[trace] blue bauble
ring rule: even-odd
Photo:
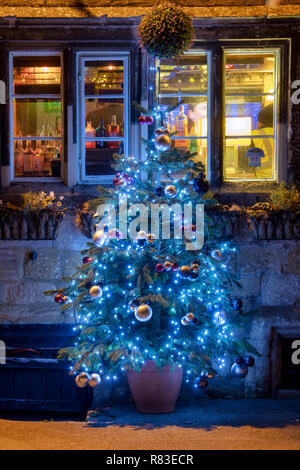
[[[242,300],[237,297],[232,297],[229,301],[230,307],[235,311],[241,310],[243,304]]]
[[[193,184],[193,188],[195,192],[201,195],[205,194],[208,190],[209,188],[209,184],[208,180],[203,177],[203,175],[199,175],[194,179]]]
[[[238,378],[242,379],[246,377],[248,373],[248,367],[244,364],[238,365],[240,364],[234,363],[231,368],[231,374],[236,378]]]
[[[244,358],[244,362],[247,367],[253,367],[255,363],[255,360],[253,356],[245,356]]]

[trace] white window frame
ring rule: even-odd
[[[186,136],[185,139],[190,139],[207,140],[207,151],[206,172],[206,176],[209,181],[211,177],[211,86],[212,82],[211,77],[212,66],[211,68],[212,52],[210,49],[194,48],[181,55],[197,56],[201,55],[205,55],[207,60],[207,88],[206,93],[183,93],[170,93],[160,92],[158,80],[159,78],[158,74],[156,74],[156,88],[159,98],[173,98],[180,97],[184,101],[184,97],[207,97],[207,136],[192,137]],[[182,139],[182,137],[172,137],[172,140],[178,139]],[[156,64],[156,66],[159,66],[159,59]]]
[[[78,143],[78,170],[79,182],[83,184],[88,183],[95,184],[99,183],[106,184],[111,184],[114,176],[112,175],[86,175],[85,156],[85,99],[90,98],[96,98],[93,96],[85,95],[84,82],[84,66],[87,61],[95,61],[118,60],[123,62],[123,93],[111,95],[97,95],[97,99],[115,99],[119,98],[123,99],[124,111],[124,133],[123,137],[117,138],[94,138],[90,140],[103,140],[108,141],[115,140],[124,142],[124,154],[128,157],[130,148],[129,143],[130,136],[129,129],[129,105],[130,101],[129,78],[129,61],[130,53],[126,51],[124,52],[118,52],[97,50],[92,52],[82,51],[77,53],[77,71],[76,75],[77,77],[76,86],[78,123],[77,127]]]
[[[9,54],[9,141],[10,163],[10,181],[17,182],[60,182],[63,180],[64,170],[64,131],[63,127],[64,121],[64,111],[63,88],[64,81],[63,72],[63,52],[36,50],[34,51],[11,51]],[[47,137],[47,140],[61,140],[61,173],[60,177],[45,176],[41,177],[15,177],[14,172],[14,144],[15,140],[19,140],[19,138],[14,138],[13,98],[38,98],[52,99],[61,99],[61,137]],[[14,57],[51,57],[56,56],[60,57],[61,73],[60,94],[50,95],[51,94],[43,95],[14,95],[13,90],[13,61]],[[27,137],[23,140],[40,140],[40,137]]]
[[[222,65],[223,67],[224,81],[223,79],[224,87],[223,91],[224,101],[224,119],[225,117],[226,96],[260,96],[273,94],[274,98],[274,109],[273,113],[274,117],[274,133],[272,136],[262,135],[257,136],[262,139],[272,137],[274,140],[273,153],[274,163],[273,174],[272,178],[225,178],[225,172],[223,167],[223,175],[222,179],[223,183],[232,183],[247,182],[251,183],[266,182],[276,182],[281,179],[279,174],[280,164],[280,151],[281,147],[278,120],[280,108],[280,74],[281,52],[280,47],[254,47],[248,46],[236,48],[223,46],[223,50],[224,60]],[[274,93],[259,93],[255,92],[251,93],[242,93],[226,94],[225,72],[226,55],[244,54],[247,55],[267,54],[270,53],[274,54]],[[226,141],[225,126],[224,124],[223,143],[223,163],[224,163],[226,148]],[[253,138],[253,134],[249,136],[245,136],[245,138]],[[241,138],[241,136],[228,137],[231,138]]]

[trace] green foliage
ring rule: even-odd
[[[276,190],[272,191],[270,195],[270,199],[272,207],[275,211],[285,210],[286,211],[300,211],[300,191],[296,189],[294,185],[289,188],[283,181]]]
[[[139,26],[139,34],[141,46],[146,49],[149,54],[157,58],[170,58],[178,56],[188,50],[193,37],[193,27],[192,18],[180,7],[174,3],[164,2],[153,7],[142,19]]]
[[[29,191],[31,192],[21,193],[23,201],[23,208],[22,206],[24,212],[36,212],[47,209],[53,211],[65,211],[62,206],[62,202],[63,196],[57,198],[52,190],[49,194],[48,194],[43,191],[37,192],[33,192]]]

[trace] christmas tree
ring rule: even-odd
[[[205,167],[196,154],[181,148],[171,146],[172,133],[165,126],[168,115],[175,107],[162,110],[157,106],[150,110],[137,106],[140,113],[139,123],[149,125],[149,140],[145,141],[147,158],[143,160],[114,154],[114,168],[116,172],[112,187],[99,187],[99,198],[89,204],[95,211],[96,232],[83,253],[83,262],[74,275],[67,280],[67,286],[55,292],[49,291],[64,309],[74,309],[76,321],[76,341],[73,346],[60,351],[60,357],[66,357],[72,361],[71,372],[76,374],[76,383],[80,386],[100,384],[101,380],[115,380],[128,369],[140,371],[147,361],[154,360],[158,369],[168,366],[183,368],[185,381],[196,387],[206,387],[212,377],[222,374],[226,356],[237,356],[231,372],[237,377],[245,377],[249,366],[253,366],[255,360],[248,354],[257,353],[241,334],[249,317],[242,310],[242,301],[233,294],[238,283],[226,265],[235,249],[229,240],[219,240],[218,229],[204,210],[204,225],[197,223],[197,207],[207,209],[216,203],[209,190],[209,184],[205,177]],[[158,217],[160,227],[153,228],[153,206],[164,209]],[[193,245],[193,239],[203,231],[203,245]],[[126,220],[123,212],[113,210],[126,202]],[[169,227],[170,235],[164,238],[161,232]],[[134,227],[132,239],[126,233]],[[138,209],[140,219],[135,215]]]

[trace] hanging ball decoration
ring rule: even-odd
[[[172,198],[176,196],[177,192],[177,190],[175,186],[173,185],[169,185],[165,188],[164,192],[167,197]]]
[[[142,322],[145,322],[149,320],[152,316],[152,311],[151,307],[147,304],[142,304],[138,306],[135,311],[135,315],[136,319]]]
[[[245,356],[244,358],[244,362],[247,367],[253,367],[255,363],[255,360],[253,356]]]
[[[144,116],[139,116],[138,119],[138,123],[140,124],[144,124],[148,121],[146,121],[146,117]]]
[[[192,321],[195,317],[194,313],[191,312],[187,314],[186,317],[188,320],[188,321]]]
[[[203,376],[197,377],[195,381],[197,386],[199,387],[197,388],[201,388],[203,389],[207,387],[208,385],[208,377],[204,375],[201,375]]]
[[[186,316],[183,316],[181,319],[181,324],[185,326],[189,324],[190,323]]]
[[[239,365],[241,364],[234,363],[231,368],[231,373],[235,378],[239,378],[242,379],[246,377],[248,373],[248,367],[244,364]]]
[[[174,262],[173,264],[172,262],[172,271],[176,272],[177,270],[178,272],[179,266],[178,264]]]
[[[75,381],[76,385],[80,388],[85,388],[87,385],[90,377],[86,372],[82,372],[76,376]]]
[[[92,286],[89,291],[89,295],[93,298],[98,298],[102,296],[102,290],[100,286]]]
[[[156,242],[156,238],[155,234],[151,233],[147,235],[147,243],[151,245],[152,245]]]
[[[199,175],[194,179],[193,184],[193,188],[195,192],[201,195],[205,194],[208,190],[209,188],[209,184],[208,180],[203,177],[203,175]]]
[[[161,197],[164,196],[164,192],[165,188],[161,186],[156,188],[155,189],[155,193],[157,197]]]
[[[191,266],[191,269],[194,273],[198,273],[199,271],[199,264],[195,262],[193,262]]]
[[[64,304],[68,303],[72,303],[72,300],[69,296],[65,295],[64,297],[63,295],[63,302]]]
[[[154,121],[154,120],[152,116],[146,116],[146,124],[148,125],[152,125]]]
[[[170,261],[166,261],[164,264],[164,268],[166,272],[167,272],[171,271],[172,267],[172,263]]]
[[[106,244],[108,240],[107,232],[102,229],[96,231],[93,236],[93,242],[98,246],[102,246]]]
[[[54,298],[55,302],[59,303],[63,303],[64,302],[63,298],[64,300],[64,295],[61,293],[57,293],[59,294],[56,294]]]
[[[137,238],[140,239],[146,240],[147,236],[147,233],[144,231],[142,230],[137,233]]]
[[[131,310],[135,310],[139,305],[139,301],[138,303],[137,299],[134,299],[129,302],[129,307]]]
[[[94,373],[92,374],[91,374],[89,379],[88,382],[89,386],[91,386],[93,388],[97,386],[101,383],[101,378],[99,374]]]
[[[85,264],[90,263],[93,261],[93,258],[89,257],[84,257],[82,261],[84,265]]]
[[[165,152],[169,150],[171,146],[171,140],[169,135],[165,134],[160,134],[162,135],[159,135],[155,138],[154,143],[156,149],[161,152]]]
[[[179,267],[179,274],[181,278],[187,279],[189,277],[191,270],[192,269],[188,266],[186,265]]]
[[[237,297],[231,297],[229,301],[230,307],[235,311],[241,310],[243,304],[242,300]]]
[[[191,270],[189,275],[188,278],[188,279],[192,281],[197,281],[195,280],[199,279],[199,272],[195,272],[192,270]]]
[[[211,257],[217,260],[223,259],[222,258],[222,252],[218,249],[214,249],[216,250],[212,250],[211,255]]]
[[[164,270],[164,265],[161,263],[157,263],[155,267],[155,271],[158,272],[163,272]]]

